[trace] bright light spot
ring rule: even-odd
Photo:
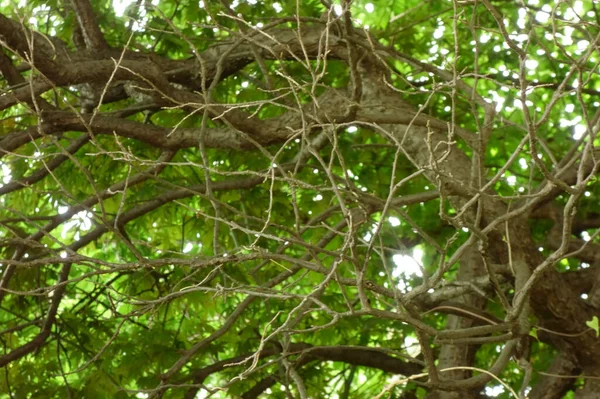
[[[415,248],[413,251],[413,258],[419,263],[423,262],[422,261],[423,254],[423,250],[419,248]]]
[[[314,170],[313,168],[313,174],[318,174],[319,172],[319,170],[315,168]]]
[[[570,8],[568,8],[564,14],[564,16],[563,18],[567,20],[572,20],[576,19],[576,15],[574,11]]]
[[[334,6],[334,10],[335,14],[339,16],[340,15],[342,14],[343,10],[342,6],[337,4],[335,5]]]
[[[579,123],[582,119],[582,117],[580,116],[576,116],[573,120],[561,119],[560,118],[559,123],[560,127],[563,127],[574,126]]]
[[[470,230],[466,227],[462,227],[461,230],[464,232],[468,233],[469,231]]]
[[[241,83],[241,85],[243,88],[247,88],[249,84],[249,82],[245,81]]]
[[[519,161],[519,163],[522,169],[527,169],[528,167],[528,163],[526,159],[522,158],[520,158]]]
[[[374,10],[374,5],[372,3],[368,3],[365,5],[365,9],[368,13],[372,13]]]
[[[496,108],[495,106],[496,112],[497,112],[501,111],[503,107],[505,100],[505,98],[500,95],[495,91],[494,90],[490,90],[489,92],[492,96],[492,101],[496,103]]]
[[[526,68],[531,70],[535,70],[537,67],[539,63],[538,61],[534,60],[526,60],[525,63]]]
[[[586,126],[584,125],[579,124],[574,127],[574,132],[572,136],[574,140],[578,140],[583,137],[583,136],[587,130]]]
[[[500,395],[505,392],[504,388],[502,385],[498,385],[496,386],[490,387],[486,387],[485,389],[485,393],[487,396],[496,397]]]
[[[509,186],[514,186],[516,183],[516,176],[508,176],[506,179],[507,182]]]
[[[590,241],[591,238],[590,234],[586,231],[584,231],[581,233],[581,237],[583,241],[586,241],[584,242]]]
[[[538,250],[539,251],[541,252],[545,249],[543,247],[539,247]]]
[[[482,43],[486,43],[491,39],[491,35],[487,33],[482,33],[479,39],[480,42]]]
[[[581,268],[585,269],[590,267],[590,264],[588,263],[582,262],[581,264]]]
[[[67,253],[66,251],[62,251],[61,253],[60,251],[60,256],[62,259],[66,259],[67,257]]]
[[[575,107],[574,104],[567,104],[565,107],[565,111],[569,113],[573,112]]]
[[[520,43],[527,41],[529,38],[530,37],[526,34],[521,34],[514,36],[515,35],[510,36],[514,38],[514,40]]]
[[[65,238],[68,231],[73,227],[77,227],[81,230],[87,231],[92,228],[92,223],[91,218],[93,217],[92,213],[85,211],[81,211],[74,215],[72,219],[65,223],[63,227],[62,238]],[[68,207],[59,207],[59,214],[64,214],[68,209]]]
[[[273,5],[272,5],[276,12],[279,13],[283,11],[283,10],[282,6],[278,3],[273,3]]]
[[[523,104],[521,100],[519,99],[515,99],[513,102],[513,107],[518,108],[522,108]]]
[[[537,21],[542,24],[544,24],[548,22],[550,15],[548,12],[540,11],[538,11],[535,16],[536,21]]]
[[[187,253],[191,251],[193,248],[193,244],[191,243],[189,241],[183,249],[183,253]]]
[[[67,212],[69,208],[68,206],[59,206],[58,208],[58,212],[59,214],[63,214]]]
[[[517,26],[521,29],[525,29],[526,18],[527,14],[527,10],[523,8],[519,8],[518,13],[519,17],[517,21]]]
[[[590,197],[591,195],[592,194],[588,191],[584,192],[584,194],[585,197]]]
[[[590,42],[586,40],[581,40],[577,42],[577,46],[578,50],[583,52],[589,48]]]
[[[324,198],[323,197],[321,194],[317,194],[314,198],[313,196],[313,201],[320,201]]]
[[[407,336],[404,341],[405,348],[408,355],[414,357],[418,356],[421,352],[421,348],[417,338],[412,336]]]
[[[3,163],[1,163],[1,167],[2,181],[4,184],[8,184],[10,181],[12,177],[11,174],[11,168],[7,165]]]
[[[565,26],[564,31],[564,35],[556,34],[561,36],[561,40],[563,45],[568,46],[573,44],[572,33],[574,32],[574,28],[573,28],[569,26]]]
[[[588,294],[584,293],[582,295],[581,293],[581,298],[585,300],[586,299],[588,299]]]
[[[423,255],[423,251],[419,248],[415,248],[413,252],[413,256],[397,254],[393,256],[393,260],[397,267],[391,272],[394,277],[398,277],[401,275],[410,276],[414,275],[422,278],[422,272],[420,264]]]
[[[401,223],[399,219],[395,217],[389,217],[388,220],[390,224],[394,227],[399,226]]]
[[[127,7],[133,3],[135,2],[132,0],[113,0],[112,4],[113,6],[113,10],[114,10],[117,17],[122,17]]]
[[[346,129],[348,133],[354,133],[359,129],[355,126],[350,126]]]
[[[445,26],[443,25],[439,25],[435,30],[433,34],[434,39],[440,39],[443,35],[445,30]]]

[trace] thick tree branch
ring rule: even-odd
[[[100,51],[109,48],[97,22],[92,5],[89,0],[71,0],[74,11],[85,42],[87,47],[93,50]]]
[[[32,340],[25,344],[0,357],[0,367],[4,367],[9,363],[23,357],[44,345],[47,338],[50,335],[52,327],[55,323],[59,305],[66,291],[66,285],[59,285],[53,292],[53,294],[50,307],[48,308],[45,320],[40,332]],[[71,269],[71,264],[64,264],[59,275],[58,283],[61,283],[67,280]]]
[[[42,160],[44,165],[27,176],[24,177],[19,180],[15,180],[0,187],[0,196],[29,186],[41,180],[69,159],[69,155],[73,155],[90,140],[90,136],[88,134],[84,134],[79,138],[75,140],[67,147],[63,150],[66,154],[61,154],[56,156],[47,163]]]
[[[294,362],[298,366],[311,362],[315,360],[341,362],[354,365],[378,369],[391,374],[398,374],[408,376],[422,372],[422,365],[407,362],[389,355],[375,348],[352,346],[320,346],[316,347],[305,343],[292,343],[287,349],[287,356],[299,355],[298,360]],[[241,367],[258,354],[250,353],[221,361],[196,371],[192,371],[188,377],[181,382],[193,377],[193,384],[202,384],[207,377],[228,367]],[[261,359],[282,353],[279,348],[269,348],[261,351],[257,356]],[[194,398],[199,389],[193,388],[186,393],[185,398]]]

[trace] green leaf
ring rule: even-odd
[[[593,316],[592,320],[586,322],[586,325],[592,329],[596,332],[596,336],[599,337],[600,335],[600,329],[599,320],[597,316]]]
[[[537,335],[537,330],[536,328],[532,328],[529,333],[529,335],[533,337],[539,342],[538,333]]]

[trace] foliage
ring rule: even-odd
[[[598,329],[600,298],[597,281],[600,187],[597,183],[600,82],[597,78],[599,21],[595,1],[528,2],[435,0],[278,1],[52,1],[0,2],[0,257],[0,367],[0,398],[113,398],[298,397],[507,398],[527,394],[532,398],[592,397],[600,388],[592,376],[600,376]]]

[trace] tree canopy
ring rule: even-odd
[[[210,1],[4,0],[0,8],[0,398],[405,398],[596,398],[600,389],[600,237],[600,188],[596,178],[600,167],[600,91],[599,66],[600,16],[596,1],[399,0],[232,0]]]

